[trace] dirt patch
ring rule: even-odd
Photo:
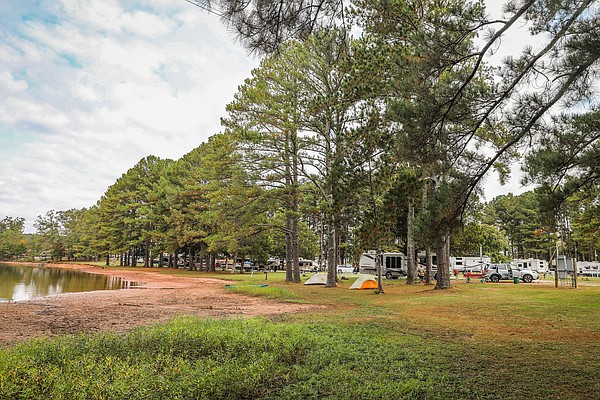
[[[121,332],[137,326],[149,325],[166,321],[177,316],[192,316],[226,318],[230,317],[267,316],[307,311],[320,307],[315,305],[284,303],[232,293],[224,288],[227,281],[217,279],[178,277],[147,271],[106,270],[101,268],[82,265],[60,264],[51,267],[76,269],[88,272],[117,276],[125,280],[145,283],[139,288],[63,294],[29,301],[19,302],[0,303],[0,346],[5,346],[28,338],[99,331],[116,331]]]

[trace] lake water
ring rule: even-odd
[[[99,290],[111,290],[138,286],[120,278],[103,275],[92,274],[74,270],[45,267],[35,267],[0,264],[0,302],[29,300],[35,298],[71,292],[83,292]]]

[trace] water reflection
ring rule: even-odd
[[[123,280],[118,277],[85,273],[80,271],[45,267],[28,267],[4,264],[0,264],[0,302],[28,300],[34,298],[70,292],[82,292],[98,290],[107,290],[139,287],[141,283]]]

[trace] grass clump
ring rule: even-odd
[[[8,349],[0,349],[0,399],[59,399],[260,399],[363,398],[395,399],[402,398],[464,398],[466,394],[442,383],[452,380],[436,367],[431,353],[421,351],[416,337],[397,346],[389,340],[381,327],[348,327],[323,324],[306,325],[269,322],[263,319],[243,320],[212,320],[178,319],[170,323],[136,330],[124,335],[100,334],[61,337],[27,342]]]
[[[291,303],[296,303],[303,302],[297,294],[280,286],[273,286],[250,283],[245,283],[242,282],[228,285],[228,290],[234,292],[251,296],[260,297]]]

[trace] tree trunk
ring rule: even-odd
[[[105,266],[110,266],[110,254],[107,253],[106,257],[106,261]]]
[[[450,276],[450,272],[449,270],[450,266],[449,262],[450,240],[450,236],[449,232],[445,232],[440,241],[439,246],[437,252],[437,278],[436,289],[445,289],[451,287]]]
[[[318,259],[319,266],[319,270],[321,271],[324,264],[326,265],[327,257],[325,251],[326,248],[325,243],[325,215],[321,213],[320,217],[321,216],[320,220],[321,222],[319,236],[319,261]]]
[[[286,236],[285,241],[286,239],[285,258],[285,269],[286,275],[285,282],[293,282],[293,273],[292,250],[292,229],[291,214],[287,212],[286,219]]]
[[[378,251],[377,249],[376,262],[377,279],[378,285],[377,294],[384,294],[384,292],[382,280],[383,271],[382,258],[382,253],[379,249]]]
[[[192,246],[188,246],[188,267],[190,271],[196,270],[195,269],[195,264],[194,260],[195,254],[194,250]]]
[[[216,255],[213,253],[211,253],[210,258],[210,272],[215,272],[216,270]]]
[[[426,253],[426,265],[425,278],[427,286],[432,284],[432,260],[431,249],[427,246]]]
[[[299,194],[298,163],[298,138],[296,129],[291,130],[291,142],[290,140],[292,158],[291,169],[291,210],[292,214],[291,223],[291,254],[293,266],[293,283],[301,283],[299,263],[299,208],[300,198]]]
[[[244,270],[246,255],[244,254],[241,255],[240,270],[240,274],[242,274],[246,271]]]
[[[235,274],[236,267],[237,261],[237,252],[234,252],[233,257],[233,261],[232,265],[231,274]]]
[[[146,240],[145,244],[144,261],[144,267],[147,268],[151,267],[150,252],[150,240]]]
[[[137,249],[134,247],[130,249],[131,261],[131,266],[133,267],[137,267]]]
[[[292,232],[291,239],[292,245],[291,250],[291,254],[293,265],[293,283],[300,283],[301,281],[300,275],[299,258],[299,229],[298,216],[296,213],[292,218]]]
[[[335,251],[336,253],[335,238],[335,228],[333,215],[331,214],[328,219],[327,247],[327,278],[326,287],[337,287],[337,274],[335,260],[336,262]]]
[[[333,243],[334,249],[333,255],[334,253],[334,258],[333,262],[334,268],[336,275],[336,283],[337,281],[337,265],[342,264],[340,258],[340,237],[341,229],[339,221],[341,221],[340,213],[336,211],[335,213],[334,211],[333,224],[334,229],[333,232],[334,239]],[[337,210],[337,207],[333,207]]]
[[[407,278],[406,285],[414,285],[416,281],[416,277],[417,273],[415,262],[415,254],[414,231],[414,203],[411,198],[408,205],[407,222]]]

